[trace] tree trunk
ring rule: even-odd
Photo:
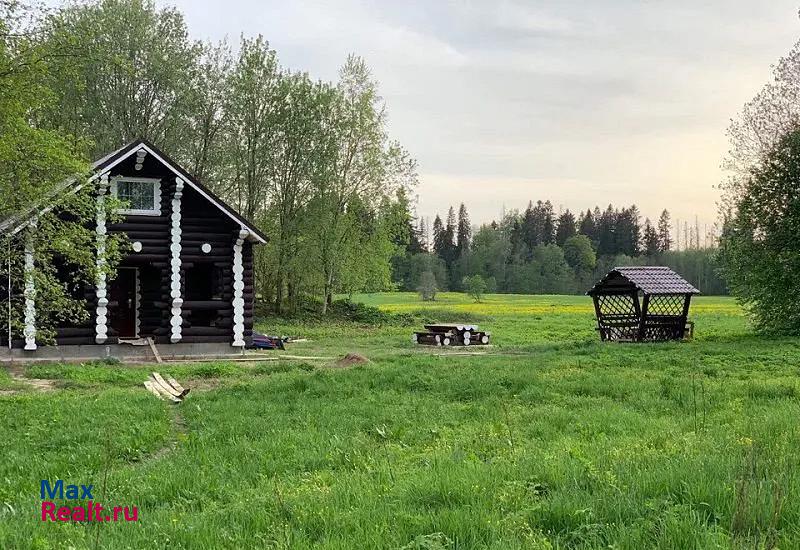
[[[332,304],[332,281],[333,275],[330,271],[326,276],[324,287],[324,291],[322,305],[322,315],[326,314],[329,306]]]
[[[290,314],[296,314],[298,309],[297,289],[297,285],[290,279],[287,283],[287,294],[288,310]]]
[[[275,296],[274,307],[275,313],[279,315],[282,311],[283,293],[283,273],[278,272],[276,279],[275,290]]]

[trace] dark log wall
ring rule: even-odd
[[[181,274],[183,305],[182,342],[232,342],[233,338],[233,248],[240,229],[240,225],[185,182],[181,204]],[[141,242],[141,252],[130,252],[121,263],[120,267],[138,267],[140,280],[140,336],[154,336],[157,343],[169,343],[171,311],[171,227],[172,201],[175,191],[175,174],[150,155],[146,156],[141,170],[135,170],[136,158],[135,154],[112,169],[110,177],[119,175],[161,179],[161,213],[157,216],[128,215],[118,223],[108,225],[109,233],[126,233],[130,243]],[[94,286],[88,286],[85,291],[91,319],[81,327],[70,326],[57,329],[57,341],[60,345],[95,344],[95,311],[97,303]],[[252,242],[246,241],[243,248],[245,315],[245,339],[248,344],[252,341],[254,286]],[[186,294],[187,272],[196,268],[213,271],[215,294],[196,301]],[[111,327],[113,308],[109,306],[108,343],[116,343],[118,336]],[[208,253],[201,251],[204,244],[212,246]],[[114,281],[108,281],[109,294]]]
[[[244,334],[247,345],[252,344],[252,339],[254,319],[254,302],[255,296],[253,246],[252,242],[248,241],[243,245],[244,291],[243,296],[245,301],[244,314],[244,325],[245,329]]]
[[[198,342],[233,342],[233,279],[232,275],[233,253],[233,246],[239,231],[239,225],[194,189],[187,186],[184,190],[182,202],[182,243],[183,293],[184,297],[182,341],[191,343]],[[214,294],[210,296],[192,296],[186,287],[186,270],[213,271]],[[201,250],[204,244],[210,245],[211,249],[207,254]],[[209,310],[217,314],[209,314]]]

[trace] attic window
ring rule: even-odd
[[[121,201],[125,201],[125,206],[119,209],[119,213],[131,215],[142,215],[157,216],[161,214],[160,195],[160,180],[153,178],[137,178],[120,177],[112,179],[111,187],[112,195]]]

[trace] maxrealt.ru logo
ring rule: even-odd
[[[93,492],[94,488],[93,484],[85,485],[65,484],[63,480],[56,480],[52,486],[49,480],[41,480],[40,491],[40,496],[42,500],[41,513],[41,520],[66,522],[71,521],[95,521],[99,522],[116,521],[138,521],[138,507],[123,507],[115,506],[112,510],[107,510],[99,503],[94,502]],[[52,499],[65,499],[70,500],[87,500],[86,506],[73,507],[65,506],[57,507]]]

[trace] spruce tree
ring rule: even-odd
[[[439,258],[446,259],[447,252],[446,239],[446,232],[442,221],[438,213],[435,217],[433,224],[433,251]]]
[[[574,216],[568,209],[559,216],[556,230],[555,241],[558,246],[563,246],[567,239],[577,234],[576,227],[576,221]]]
[[[606,210],[601,213],[597,207],[595,211],[597,242],[597,252],[598,256],[609,255],[616,255],[619,251],[615,236],[616,227],[618,216],[618,212],[609,204]]]
[[[551,201],[548,200],[543,203],[539,203],[539,221],[541,229],[540,234],[541,244],[553,244],[555,241],[555,218],[554,209]]]
[[[526,259],[530,257],[531,251],[538,243],[539,245],[534,208],[531,200],[528,205],[524,213],[520,222],[519,234],[522,254]]]
[[[457,222],[454,208],[451,206],[448,211],[447,221],[445,227],[445,237],[446,241],[445,246],[445,260],[449,269],[456,258],[456,246],[455,242],[457,229]]]
[[[642,252],[648,257],[652,258],[658,255],[660,251],[660,241],[658,233],[651,223],[648,217],[646,218],[644,228],[642,240]]]
[[[597,244],[597,238],[596,221],[591,209],[587,209],[587,211],[580,216],[578,227],[578,233],[587,236],[596,248]]]
[[[466,252],[468,251],[471,239],[471,229],[469,217],[465,205],[461,202],[458,215],[458,220],[456,244],[459,258]]]
[[[670,251],[672,242],[671,235],[671,231],[670,214],[665,208],[661,213],[658,223],[659,250],[663,252]]]

